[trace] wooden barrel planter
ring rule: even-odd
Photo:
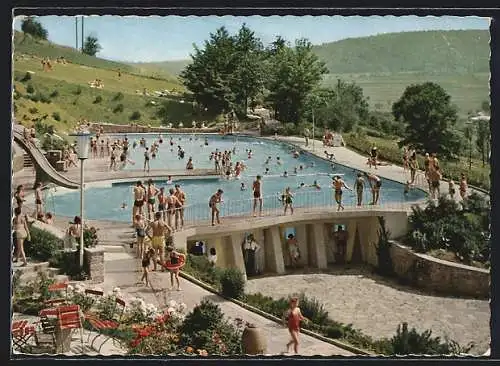
[[[242,345],[243,353],[250,355],[261,355],[266,353],[267,349],[267,342],[266,338],[264,334],[258,327],[253,324],[248,324],[244,330],[242,336]]]

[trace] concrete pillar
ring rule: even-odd
[[[325,226],[322,222],[317,224],[313,224],[307,225],[308,239],[308,243],[309,263],[311,267],[321,269],[327,269],[326,237],[325,239]]]
[[[358,226],[358,219],[351,219],[347,222],[346,227],[346,229],[348,233],[348,237],[346,249],[346,256],[345,260],[347,264],[351,261],[352,257],[353,250],[356,231],[356,230]]]
[[[286,267],[290,267],[291,265],[291,261],[286,243],[285,232],[285,228],[280,226],[279,228],[279,232],[281,243],[282,251],[284,254],[284,266]]]
[[[308,241],[306,225],[304,224],[302,225],[298,225],[296,228],[296,237],[300,252],[301,256],[298,261],[298,265],[308,266],[308,259],[309,257],[308,252],[308,248],[307,243]]]
[[[247,279],[245,266],[242,248],[242,238],[241,234],[231,234],[233,235],[222,237],[222,243],[227,255],[227,268],[235,268],[241,271],[245,280]]]
[[[266,269],[267,269],[278,274],[285,274],[284,259],[282,247],[282,242],[280,236],[280,232],[279,227],[275,226],[273,227],[264,229],[264,246],[266,262]]]
[[[380,227],[377,217],[370,217],[368,218],[360,219],[359,233],[363,262],[376,266],[378,262],[378,258],[376,252],[376,247],[375,247],[378,243],[378,231]]]

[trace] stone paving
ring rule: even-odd
[[[463,345],[473,342],[477,345],[470,353],[482,354],[489,348],[490,338],[490,308],[489,301],[428,295],[407,287],[401,286],[361,269],[339,270],[335,272],[323,274],[302,274],[252,279],[247,282],[246,293],[262,292],[260,293],[277,298],[289,296],[291,291],[298,293],[304,292],[308,297],[314,297],[325,306],[332,319],[347,324],[352,323],[354,327],[375,338],[390,337],[394,335],[399,324],[405,322],[421,332],[428,329],[432,330],[434,336],[448,337]]]

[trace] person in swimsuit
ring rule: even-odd
[[[146,167],[148,174],[150,171],[150,161],[149,148],[147,147],[145,148],[144,157],[144,172],[146,172]]]
[[[424,175],[426,179],[428,184],[429,192],[433,191],[432,190],[430,175],[431,170],[433,170],[433,167],[431,163],[431,158],[429,154],[430,153],[425,153],[424,162]]]
[[[145,221],[141,215],[137,214],[136,216],[135,214],[134,226],[136,233],[136,242],[137,246],[136,251],[138,258],[142,258],[144,254],[144,240],[147,234],[146,232],[147,228],[147,225]]]
[[[166,223],[162,220],[162,216],[161,212],[156,212],[154,222],[150,226],[152,229],[153,235],[151,239],[151,246],[159,256],[160,263],[164,263],[165,237],[165,236],[170,234],[172,232],[172,228]],[[157,261],[154,261],[154,267],[153,271],[156,271],[157,265]]]
[[[16,207],[14,211],[15,216],[13,219],[12,224],[14,229],[16,246],[16,255],[15,260],[13,257],[13,262],[17,262],[20,256],[23,262],[22,266],[26,266],[27,264],[26,256],[24,250],[24,241],[26,240],[30,241],[31,238],[26,216],[22,216],[22,212],[21,207]]]
[[[79,216],[75,216],[73,221],[71,223],[70,221],[70,226],[68,230],[69,238],[70,238],[72,243],[72,248],[75,242],[77,247],[81,244],[80,243],[82,232],[82,222],[80,217]]]
[[[154,209],[155,203],[155,197],[159,191],[154,185],[153,181],[150,179],[149,181],[148,179],[147,196],[147,211],[148,219],[151,219],[150,218],[155,211]]]
[[[142,258],[141,264],[142,266],[143,274],[140,281],[141,282],[145,281],[145,285],[148,286],[149,284],[149,278],[148,274],[149,270],[149,267],[151,263],[151,260],[155,258],[155,250],[152,248],[148,249],[150,250],[145,251],[143,255],[141,256]]]
[[[438,167],[437,169],[433,169],[429,171],[429,177],[428,177],[430,184],[430,191],[431,197],[432,199],[436,199],[439,197],[440,193],[440,181],[442,177],[442,176],[440,171]]]
[[[192,157],[189,157],[188,161],[186,165],[186,170],[192,170],[194,169]]]
[[[380,195],[380,190],[382,183],[381,179],[377,176],[373,174],[370,174],[365,172],[365,175],[367,178],[372,190],[372,200],[371,205],[375,205],[378,204]]]
[[[111,152],[110,155],[110,163],[109,170],[116,170],[117,167],[116,162],[116,154],[117,152],[115,147],[113,147]]]
[[[178,199],[178,203],[174,203],[176,204],[176,212],[175,223],[176,231],[179,227],[179,220],[181,230],[184,226],[184,209],[186,202],[186,196],[185,192],[181,189],[179,184],[175,184],[175,195]]]
[[[297,267],[299,258],[300,258],[300,252],[297,241],[294,235],[293,234],[289,234],[286,243],[291,263],[292,267]]]
[[[253,183],[253,216],[256,217],[256,211],[257,203],[259,203],[259,212],[261,216],[262,214],[263,201],[262,194],[262,185],[261,176],[257,175],[256,179]]]
[[[416,154],[412,154],[410,157],[409,161],[410,177],[410,183],[413,184],[415,183],[416,173],[418,169],[418,162],[416,156]]]
[[[405,172],[409,169],[408,159],[409,160],[408,154],[408,150],[405,146],[403,149],[403,168]]]
[[[338,205],[337,211],[343,210],[345,209],[343,205],[342,204],[342,197],[343,191],[342,193],[342,188],[347,188],[345,189],[351,190],[340,177],[341,176],[334,176],[332,185],[334,189],[335,192],[334,196],[336,201]]]
[[[217,224],[221,224],[220,217],[220,207],[219,207],[222,200],[223,189],[219,189],[216,193],[212,195],[209,201],[209,208],[211,208],[211,220],[212,226],[215,226],[215,219],[217,220]]]
[[[43,197],[41,188],[42,186],[41,182],[37,182],[35,185],[35,196],[36,214],[37,216],[41,214],[42,215],[43,215],[42,198]]]
[[[358,173],[357,176],[357,178],[354,184],[354,189],[356,190],[357,198],[357,205],[360,206],[362,205],[363,193],[365,185],[365,182],[363,178],[362,173]]]
[[[178,264],[181,259],[181,257],[185,260],[185,255],[176,251],[175,250],[172,246],[168,246],[166,249],[168,254],[168,258],[167,263],[171,265],[175,265]],[[176,269],[170,270],[170,274],[171,286],[172,290],[174,287],[174,278],[177,285],[177,291],[181,291],[179,277],[180,268]]]
[[[468,186],[466,177],[464,173],[462,173],[460,182],[459,189],[460,196],[462,199],[463,200],[466,198]]]
[[[175,189],[170,187],[169,191],[169,195],[166,199],[167,220],[169,226],[172,226],[172,219],[174,219],[174,225],[176,226],[178,209],[177,209],[180,205],[179,199],[178,198],[175,194]]]
[[[142,216],[143,214],[143,208],[142,210],[144,203],[145,191],[141,181],[136,182],[136,187],[134,187],[134,196],[133,215],[133,219],[132,217],[133,221],[135,217],[138,214]]]
[[[291,191],[290,187],[287,187],[285,190],[283,199],[284,205],[284,212],[285,216],[289,207],[292,215],[294,211],[293,206],[293,194]]]
[[[54,218],[51,212],[47,212],[45,215],[45,220],[43,221],[47,224],[52,225],[54,222]]]
[[[22,209],[23,203],[25,202],[24,195],[25,197],[24,187],[22,184],[18,186],[17,185],[16,191],[14,195],[17,204],[17,208],[18,207]]]
[[[166,209],[166,201],[165,188],[163,187],[161,187],[157,197],[158,197],[158,212],[162,212],[162,218],[164,221],[166,217],[165,213]]]
[[[377,170],[378,160],[378,154],[377,147],[375,146],[371,148],[370,159],[371,161],[370,168],[372,164]]]
[[[302,314],[300,309],[298,306],[299,302],[298,298],[295,297],[290,300],[290,307],[285,313],[283,318],[283,322],[287,327],[292,339],[287,343],[286,348],[287,348],[286,352],[288,353],[290,352],[290,348],[293,344],[295,354],[299,353],[298,352],[299,347],[299,343],[300,321],[308,321]]]

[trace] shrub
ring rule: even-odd
[[[97,104],[102,102],[102,96],[98,95],[98,97],[97,95],[93,102],[93,104]]]
[[[75,95],[80,95],[82,93],[82,89],[79,85],[76,90],[74,92]]]
[[[55,98],[59,96],[59,94],[58,90],[54,90],[50,95],[50,98]]]
[[[320,325],[325,325],[328,323],[329,315],[322,304],[318,300],[314,298],[308,298],[303,292],[299,296],[299,304],[301,311],[305,317],[309,319],[314,323]]]
[[[49,260],[51,267],[58,268],[60,273],[69,276],[73,280],[85,280],[89,278],[88,268],[84,267],[85,268],[80,268],[79,257],[79,251],[73,251],[67,252],[59,251]]]
[[[51,257],[55,251],[63,246],[63,241],[58,238],[54,235],[43,230],[33,227],[31,227],[30,230],[31,240],[29,244],[25,246],[25,252],[26,256],[36,260],[42,261],[46,261],[51,258]]]
[[[12,311],[24,314],[38,316],[39,311],[46,307],[45,302],[49,299],[51,295],[48,290],[48,288],[54,281],[53,279],[49,279],[45,272],[38,272],[36,279],[25,284],[21,284],[19,280],[20,274],[16,273],[18,284],[13,288],[12,303]]]
[[[222,270],[211,265],[206,256],[197,256],[190,254],[187,255],[186,265],[183,267],[183,271],[208,284],[218,289],[220,285],[220,278]]]
[[[132,120],[139,120],[141,117],[141,113],[139,111],[135,111],[130,115],[129,119]]]
[[[38,100],[43,103],[50,104],[51,102],[50,98],[46,96],[42,93],[38,92],[40,93],[37,93]]]
[[[222,311],[218,305],[206,300],[201,300],[203,301],[189,313],[186,316],[180,328],[181,333],[187,336],[190,336],[198,332],[206,330],[211,330],[215,329],[216,325],[222,322],[224,315]]]
[[[394,271],[393,264],[390,250],[391,246],[389,241],[390,233],[386,229],[385,222],[385,218],[382,216],[378,217],[380,227],[378,231],[378,242],[375,247],[378,261],[377,269],[378,273],[384,276],[394,276]]]
[[[33,94],[29,96],[28,95],[28,99],[29,99],[36,103],[40,101],[40,99],[39,94]]]
[[[35,107],[31,107],[30,109],[29,107],[29,111],[31,114],[35,114],[38,113],[38,109]]]
[[[237,269],[233,268],[229,268],[224,270],[221,275],[220,281],[222,294],[228,297],[236,299],[241,299],[244,295],[244,291],[245,283],[244,278],[242,272]]]
[[[123,112],[124,108],[123,104],[119,104],[113,109],[113,113],[119,113]]]
[[[57,121],[60,121],[61,120],[60,113],[58,112],[53,112],[52,114],[52,118]]]
[[[123,99],[124,97],[123,93],[119,92],[115,94],[112,99],[114,101],[119,101]]]
[[[26,92],[30,94],[34,93],[35,90],[32,84],[28,84],[26,88]]]
[[[93,227],[87,227],[87,225],[84,229],[84,245],[86,248],[90,247],[94,247],[99,243],[99,239],[97,233],[99,229],[96,228],[92,226]]]
[[[24,76],[20,81],[22,82],[26,82],[32,79],[31,73],[27,72],[26,72]]]

